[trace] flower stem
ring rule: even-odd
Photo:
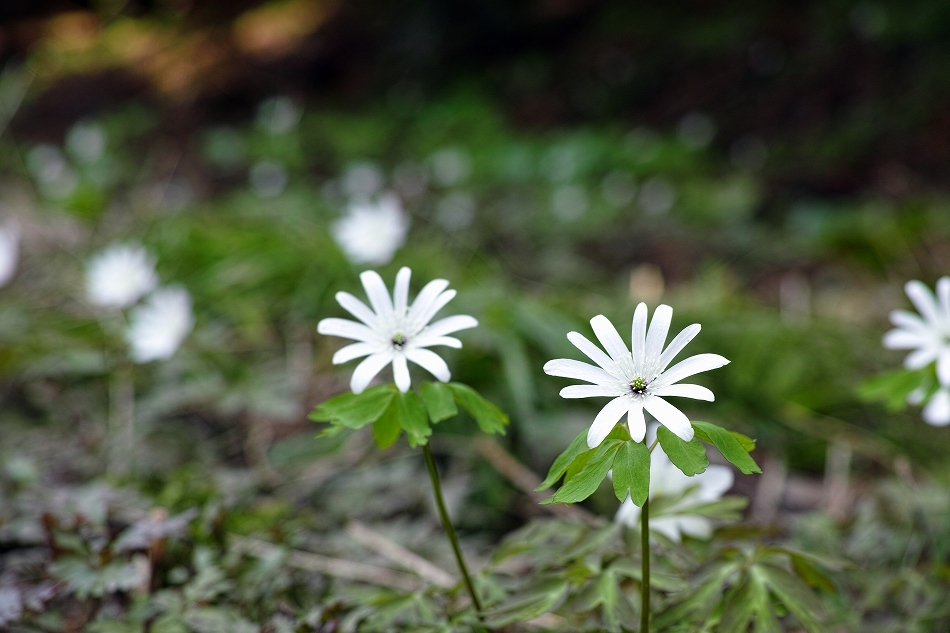
[[[431,449],[429,444],[424,444],[422,448],[440,516],[444,530],[449,539],[459,568],[477,613],[481,615],[482,605],[477,595],[460,547],[459,540],[448,514],[442,492],[439,476]]]
[[[642,603],[641,606],[641,620],[640,633],[649,633],[650,607],[650,559],[649,536],[649,498],[642,505],[641,518],[642,577],[641,582]]]

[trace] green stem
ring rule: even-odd
[[[642,596],[640,633],[649,633],[650,607],[650,560],[649,537],[649,498],[642,505],[641,518],[642,578],[641,587]]]
[[[430,446],[426,443],[422,448],[440,516],[444,530],[450,541],[459,568],[461,572],[466,586],[476,610],[480,615],[482,611],[482,605],[477,595],[461,550],[457,534],[452,524],[448,514],[442,492],[439,476]]]

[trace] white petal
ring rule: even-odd
[[[456,296],[456,292],[453,288],[440,294],[430,304],[427,309],[418,313],[413,322],[414,327],[423,327],[450,301]]]
[[[575,379],[605,386],[610,386],[616,384],[616,379],[602,369],[586,363],[570,359],[556,359],[546,362],[542,370],[549,375]]]
[[[937,295],[940,308],[943,313],[944,319],[950,320],[950,277],[944,276],[939,279],[936,286]]]
[[[898,327],[912,331],[919,332],[929,332],[930,328],[917,314],[904,310],[895,310],[890,313],[889,317],[892,324]]]
[[[419,335],[414,340],[414,346],[418,348],[424,348],[434,346],[446,346],[458,349],[463,347],[462,341],[454,337],[445,336],[435,337],[431,337],[424,335]]]
[[[907,356],[904,361],[904,366],[908,369],[920,369],[928,365],[932,362],[936,360],[939,354],[939,348],[935,347],[928,347],[916,350]]]
[[[735,476],[733,470],[726,466],[714,464],[707,467],[706,471],[693,477],[700,486],[698,496],[698,501],[705,502],[711,502],[720,499],[733,485]]]
[[[944,387],[950,387],[950,349],[944,348],[940,352],[937,361],[937,374],[940,384]]]
[[[660,384],[656,386],[669,385],[690,376],[724,366],[730,362],[722,356],[714,354],[700,354],[688,358],[678,363],[662,374],[656,379]]]
[[[701,328],[700,324],[692,324],[680,332],[663,352],[658,361],[655,375],[663,372],[676,355],[700,332]]]
[[[416,348],[405,351],[406,358],[411,361],[422,367],[442,382],[448,382],[451,377],[450,371],[446,363],[440,356],[429,350]]]
[[[568,340],[584,354],[602,368],[609,372],[616,367],[616,363],[606,354],[589,340],[580,333],[572,331],[567,334]]]
[[[369,270],[360,274],[360,278],[365,291],[372,307],[375,312],[381,320],[386,321],[390,319],[392,314],[393,308],[389,293],[381,277],[375,271]]]
[[[411,275],[411,270],[407,267],[402,267],[398,272],[396,276],[393,295],[394,303],[394,311],[397,316],[402,316],[406,314],[408,303],[408,298],[409,286]]]
[[[923,411],[923,417],[926,422],[934,426],[945,426],[950,424],[950,389],[939,389],[932,398]]]
[[[610,432],[619,420],[628,409],[629,399],[624,396],[615,398],[604,406],[595,418],[589,430],[587,437],[587,443],[590,448],[594,448],[600,444]]]
[[[335,296],[338,303],[351,314],[370,327],[375,327],[378,320],[377,315],[367,306],[361,301],[350,293],[342,292],[338,292]]]
[[[664,396],[683,397],[713,402],[715,397],[712,391],[705,387],[693,384],[676,384],[657,388],[651,392],[658,396]]]
[[[642,404],[640,403],[633,403],[628,410],[628,429],[634,442],[642,442],[646,433],[646,427]]]
[[[640,302],[635,311],[632,323],[632,328],[631,349],[635,372],[644,372],[643,366],[645,355],[645,341],[646,337],[648,309],[645,303]]]
[[[616,329],[604,315],[596,315],[590,322],[596,336],[606,351],[616,363],[627,368],[630,364],[630,354],[627,348]]]
[[[649,529],[662,535],[677,543],[681,541],[681,537],[679,527],[679,517],[663,516],[658,517],[651,517],[649,520]]]
[[[895,329],[887,332],[882,339],[883,346],[887,349],[912,349],[920,347],[928,343],[930,338],[925,335],[901,329]]]
[[[318,333],[331,336],[337,336],[365,342],[369,342],[379,338],[371,329],[366,326],[356,322],[348,320],[336,318],[328,318],[320,321],[317,328]]]
[[[667,337],[672,316],[672,309],[667,305],[660,305],[656,309],[652,318],[646,340],[645,347],[645,371],[651,367],[658,361]]]
[[[630,528],[635,528],[638,526],[641,509],[633,503],[628,494],[627,498],[619,507],[615,516],[615,522],[623,524]]]
[[[372,344],[360,342],[348,345],[342,348],[335,353],[332,359],[333,365],[345,363],[349,361],[381,351],[379,347]]]
[[[392,365],[394,380],[397,387],[402,393],[406,393],[411,386],[411,381],[407,362],[406,355],[397,352],[392,359]]]
[[[913,279],[905,284],[905,291],[907,295],[914,304],[918,311],[928,323],[935,325],[939,323],[939,314],[935,298],[933,294],[927,286],[921,282]]]
[[[420,336],[431,337],[436,338],[462,330],[477,327],[478,321],[474,318],[467,315],[455,315],[438,320],[427,327],[420,333]]]
[[[436,279],[427,283],[416,297],[409,310],[408,319],[411,322],[418,322],[420,327],[424,326],[426,322],[420,320],[419,315],[427,311],[436,299],[449,284],[448,280],[440,279]]]
[[[392,361],[393,357],[391,352],[387,351],[370,355],[357,366],[352,376],[350,385],[353,392],[357,394],[361,393],[381,370]]]
[[[643,407],[670,431],[685,441],[690,441],[694,435],[694,431],[687,417],[678,409],[661,398],[656,396],[649,396],[643,399]]]
[[[712,536],[713,528],[712,522],[708,518],[697,515],[684,515],[675,517],[675,522],[680,533],[699,539],[707,540]]]
[[[567,399],[572,399],[594,397],[616,397],[619,395],[615,388],[598,385],[574,385],[563,388],[560,392],[561,397]]]

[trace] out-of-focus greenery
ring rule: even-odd
[[[695,103],[696,113],[625,117],[622,104],[642,98],[656,82],[662,52],[643,53],[654,83],[618,84],[602,101],[600,82],[578,103],[618,103],[573,119],[523,126],[485,74],[464,74],[418,95],[412,83],[354,104],[278,90],[238,116],[201,118],[185,135],[175,128],[176,89],[205,75],[174,73],[191,55],[218,49],[172,18],[163,23],[153,15],[106,17],[71,57],[81,31],[58,30],[0,78],[0,208],[23,229],[18,274],[0,291],[0,626],[16,631],[140,631],[150,632],[468,630],[480,627],[459,589],[427,585],[404,571],[377,585],[315,569],[300,552],[391,568],[392,562],[347,536],[352,519],[367,524],[456,576],[449,546],[442,541],[422,464],[403,441],[383,452],[374,448],[367,430],[316,438],[320,428],[305,419],[312,406],[346,389],[349,369],[330,365],[339,341],[315,335],[316,321],[343,313],[332,297],[341,289],[359,294],[358,267],[350,264],[330,236],[352,190],[366,187],[397,192],[411,221],[407,243],[378,271],[389,281],[401,265],[413,268],[413,290],[441,276],[460,292],[451,305],[481,325],[462,334],[464,349],[445,353],[455,379],[473,386],[511,416],[504,448],[539,474],[591,422],[597,404],[556,396],[564,381],[544,376],[542,363],[556,357],[579,357],[564,335],[605,313],[616,324],[627,323],[638,301],[674,307],[674,330],[698,321],[704,327],[689,353],[718,352],[732,364],[698,379],[716,393],[716,403],[683,402],[687,414],[756,438],[758,463],[820,490],[829,443],[851,451],[851,494],[858,498],[853,512],[788,497],[771,528],[735,522],[743,504],[729,498],[708,512],[723,526],[712,543],[657,544],[656,623],[665,630],[743,631],[755,616],[756,630],[946,631],[950,616],[947,431],[924,425],[918,409],[902,406],[912,384],[873,376],[897,368],[902,356],[883,351],[889,310],[906,306],[900,286],[911,277],[930,283],[950,271],[950,203],[946,191],[917,182],[896,192],[871,186],[844,194],[814,187],[796,194],[795,173],[827,183],[874,151],[877,112],[918,127],[918,109],[901,115],[868,98],[866,110],[814,127],[802,139],[740,135],[742,144],[716,131],[719,104]],[[485,624],[519,630],[633,630],[639,617],[638,538],[608,523],[617,504],[609,485],[601,486],[584,507],[604,520],[539,518],[544,512],[482,458],[467,420],[440,422],[431,440],[444,472],[450,505],[489,607]],[[129,368],[118,322],[88,305],[83,296],[83,262],[112,241],[139,241],[157,255],[161,280],[183,284],[193,296],[197,326],[172,360]],[[80,81],[119,62],[128,42],[148,42],[157,51],[177,51],[142,70],[165,98],[124,99],[76,120],[58,120],[40,135],[32,124],[63,78]],[[849,36],[816,27],[815,34],[877,42],[888,64],[895,49],[931,40],[939,20],[863,3],[827,11]],[[754,15],[674,20],[664,9],[636,28],[673,21],[688,50],[727,50]],[[108,472],[117,377],[133,372],[135,443],[127,473]],[[547,78],[558,57],[535,54],[512,61],[511,80]],[[945,74],[940,56],[914,61],[916,89],[903,95],[923,111],[937,98],[918,99],[924,66],[938,79]],[[277,3],[317,30],[322,18],[304,2]],[[735,493],[752,496],[757,481],[740,475]],[[778,48],[793,70],[803,56]]]

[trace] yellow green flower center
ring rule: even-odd
[[[394,349],[401,350],[406,343],[408,339],[401,332],[397,332],[393,334],[391,339]]]
[[[646,381],[641,377],[637,376],[632,380],[630,384],[630,388],[631,392],[638,395],[642,395],[646,391],[647,385]]]

